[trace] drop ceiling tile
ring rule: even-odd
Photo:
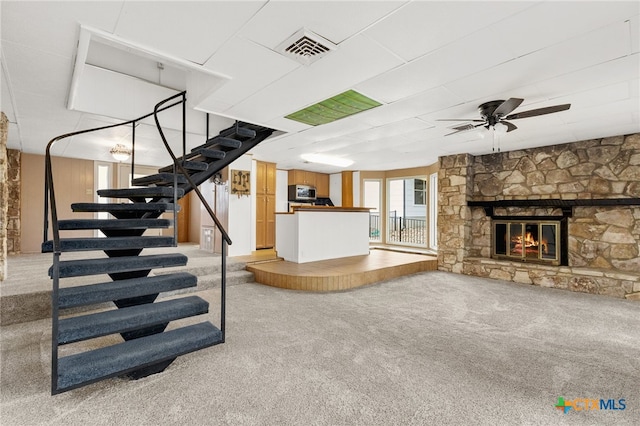
[[[568,118],[572,116],[581,114],[581,109],[594,106],[598,106],[630,98],[631,92],[630,82],[623,82],[571,94],[553,99],[554,103],[562,104],[565,103],[571,103],[571,108],[567,111],[563,112],[562,116]]]
[[[32,117],[28,116],[19,118],[20,130],[20,136],[24,152],[44,155],[46,146],[49,141],[55,137],[67,133],[71,130],[67,124],[57,121],[50,120],[42,117]],[[56,143],[55,147],[61,146],[62,142]],[[54,151],[54,155],[60,155],[58,151]]]
[[[66,126],[68,131],[72,131],[76,130],[76,126],[83,113],[76,111],[71,111],[66,108],[64,104],[64,98],[54,97],[41,95],[33,92],[28,92],[16,91],[14,93],[17,100],[16,105],[19,119],[25,115],[33,117],[45,117],[50,121],[56,121]],[[21,114],[22,110],[26,114]],[[53,137],[58,135],[51,135]]]
[[[396,1],[379,1],[371,2],[349,1],[272,1],[259,11],[253,19],[241,30],[240,35],[269,48],[274,49],[282,42],[301,28],[305,28],[314,32],[335,44],[339,44],[387,15],[402,6],[404,2]]]
[[[417,1],[409,4],[390,16],[386,19],[367,29],[364,33],[408,61],[437,49],[529,7],[535,3],[527,2],[454,2]],[[487,51],[487,43],[483,40],[478,40],[475,44],[478,50]]]
[[[410,118],[408,119],[375,127],[362,131],[351,133],[350,136],[356,138],[366,141],[371,141],[384,138],[404,136],[405,135],[431,126],[430,124],[422,120],[415,118]]]
[[[304,130],[304,136],[315,141],[320,141],[335,138],[359,131],[371,128],[371,126],[361,122],[351,117],[346,117],[346,118],[339,120],[320,126],[310,126],[308,129]]]
[[[631,53],[636,53],[640,51],[640,14],[636,14],[636,16],[631,17],[628,22],[630,37],[630,49]],[[640,8],[640,4],[636,3],[636,7]]]
[[[461,99],[442,87],[438,87],[421,93],[415,96],[408,98],[364,112],[353,118],[373,126],[380,126],[441,110],[450,106],[461,103]]]
[[[619,58],[598,64],[536,83],[536,85],[541,92],[551,95],[560,93],[565,95],[629,80],[640,78],[640,54],[636,53],[631,55]]]
[[[288,119],[284,117],[277,117],[264,123],[266,127],[272,128],[287,132],[298,132],[303,131],[313,126],[307,124]]]
[[[264,5],[264,1],[214,2],[198,1],[194,2],[172,1],[152,2],[125,2],[115,31],[117,35],[156,50],[189,60],[201,65],[228,40]],[[182,20],[181,16],[189,16]]]
[[[318,141],[306,146],[306,148],[312,151],[312,152],[325,153],[335,152],[347,154],[354,154],[358,152],[354,147],[363,142],[356,138],[342,136],[331,139]]]
[[[0,96],[1,106],[1,111],[5,113],[9,122],[16,122],[16,119],[13,104],[13,95],[9,87],[7,76],[5,74],[4,70],[4,66],[1,67],[1,77],[0,81],[1,89]],[[4,64],[4,58],[3,61]]]
[[[14,91],[27,92],[65,100],[70,79],[69,75],[72,68],[72,59],[28,48],[12,42],[2,42],[3,55],[6,62],[7,71]]]
[[[632,16],[640,13],[638,2],[615,2],[593,1],[591,2],[542,2],[495,24],[494,28],[505,45],[518,56],[527,54],[597,29],[606,24],[617,22],[622,22]]]
[[[285,115],[345,91],[361,81],[399,65],[398,59],[367,38],[360,36],[356,36],[343,43],[339,49],[334,51],[307,67],[299,68],[233,107],[226,111],[231,116],[237,115],[251,118],[253,122],[267,122],[277,117]]]
[[[253,42],[235,36],[233,39],[226,43],[206,62],[205,67],[217,72],[230,76],[231,80],[199,106],[206,110],[210,100],[230,106],[238,103],[259,90],[284,76],[302,65]],[[260,72],[256,72],[256,64],[259,64]],[[227,108],[218,110],[222,112]]]
[[[512,54],[506,49],[500,48],[501,40],[495,36],[491,28],[487,28],[446,46],[406,64],[375,77],[358,85],[355,89],[360,89],[385,102],[393,102],[429,89],[440,86],[446,83],[495,66],[514,58]],[[478,48],[478,40],[490,40],[491,49]]]
[[[509,91],[514,88],[542,81],[573,72],[625,56],[628,49],[625,42],[627,32],[625,24],[614,24],[604,28],[519,58],[493,68],[465,77],[454,82],[445,84],[448,89],[461,96],[466,100],[484,97],[491,93]]]
[[[113,31],[122,7],[123,1],[84,2],[78,1],[69,2],[51,1],[32,2],[28,1],[3,1],[1,17],[2,41],[15,43],[21,46],[47,53],[51,55],[60,55],[69,59],[73,58],[76,52],[78,36],[78,28],[80,24],[86,25],[109,32]]]

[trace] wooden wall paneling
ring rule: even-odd
[[[342,207],[353,207],[353,171],[342,171]]]

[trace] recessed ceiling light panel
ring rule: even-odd
[[[350,90],[293,113],[284,117],[286,118],[310,125],[315,126],[332,122],[358,113],[382,105],[382,104],[359,93],[353,90]]]

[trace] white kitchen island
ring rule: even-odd
[[[369,254],[369,208],[358,208],[315,206],[298,206],[293,208],[293,212],[281,213],[276,213],[276,247],[277,255],[287,261],[301,263]]]

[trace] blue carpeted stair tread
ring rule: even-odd
[[[59,230],[77,230],[100,229],[138,229],[167,228],[173,225],[173,221],[169,219],[68,219],[59,221]]]
[[[255,138],[256,136],[256,131],[254,130],[242,127],[236,126],[234,129],[234,133],[239,136],[246,138]]]
[[[64,238],[60,239],[60,252],[66,252],[79,251],[132,249],[162,247],[169,247],[173,246],[175,241],[173,237],[157,236],[139,236],[137,237],[120,237],[98,238]],[[49,240],[42,244],[42,252],[53,252],[53,241]]]
[[[74,212],[157,212],[172,211],[174,207],[174,203],[159,203],[154,203],[74,203],[70,206]],[[181,210],[179,204],[177,207],[178,211]]]
[[[162,186],[160,187],[125,188],[119,189],[103,189],[97,191],[98,196],[108,198],[123,198],[138,199],[164,197],[173,197],[174,193],[173,187]],[[177,192],[178,199],[184,196],[184,190],[178,187]]]
[[[79,286],[64,288],[60,289],[58,295],[59,307],[63,309],[107,302],[123,299],[149,295],[187,288],[196,287],[199,279],[194,275],[186,272],[177,273],[140,278],[136,278]]]
[[[62,261],[59,262],[59,274],[60,278],[91,275],[116,273],[145,270],[164,267],[183,266],[187,264],[187,258],[184,254],[175,253],[173,254],[161,254],[141,256],[128,256]],[[47,271],[52,278],[53,266]]]
[[[91,351],[60,358],[58,366],[58,385],[57,392],[65,391],[104,379],[117,376],[150,365],[175,358],[182,355],[223,342],[220,330],[207,321],[197,324],[147,336]]]
[[[199,161],[182,161],[182,157],[178,159],[179,162],[185,170],[200,171],[206,171],[209,165],[205,162]],[[174,165],[172,164],[157,170],[161,173],[173,173],[174,169]]]
[[[149,175],[134,179],[131,183],[136,186],[161,185],[172,185],[174,182],[174,173],[159,173],[157,174]],[[181,174],[179,172],[176,176],[177,183],[187,183],[187,179]]]
[[[206,158],[209,160],[220,160],[225,158],[227,154],[223,151],[211,149],[204,148],[194,152],[194,153]]]
[[[181,298],[111,310],[107,311],[61,319],[59,323],[58,344],[66,344],[117,333],[121,333],[136,330],[202,314],[208,312],[209,303],[197,296],[190,296]]]

